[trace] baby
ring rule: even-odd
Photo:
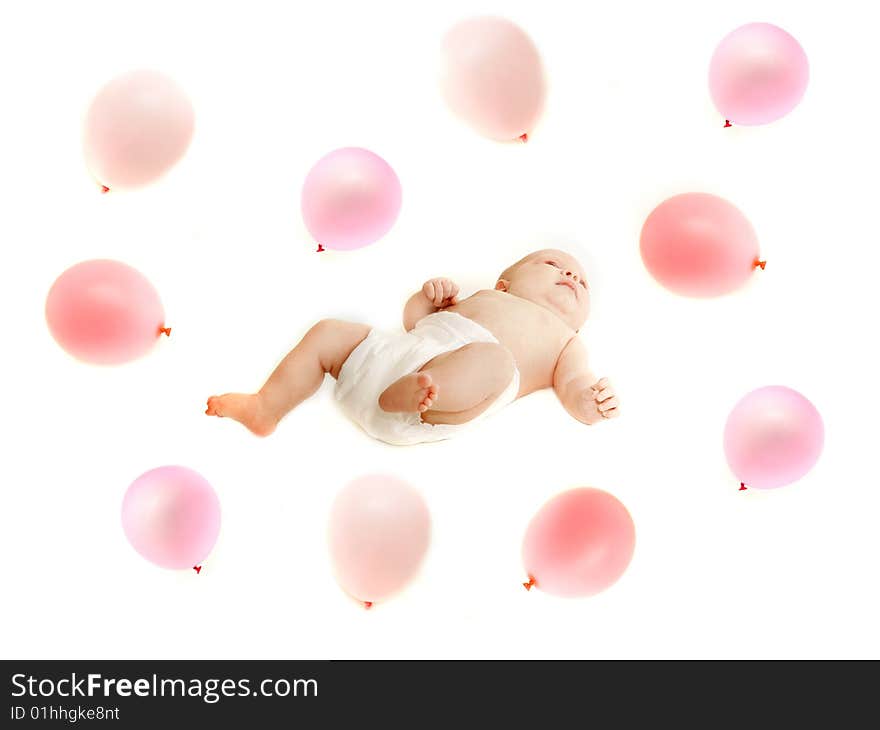
[[[273,432],[281,418],[316,391],[327,373],[337,379],[336,397],[345,412],[371,436],[391,444],[407,444],[444,439],[512,401],[537,390],[553,387],[565,409],[577,420],[589,425],[618,415],[618,400],[607,378],[597,379],[588,368],[586,349],[576,334],[589,314],[589,289],[580,263],[563,251],[541,250],[525,257],[502,272],[493,290],[482,290],[459,302],[459,287],[447,278],[430,279],[408,300],[403,313],[404,332],[388,333],[364,325],[331,319],[319,321],[281,362],[257,394],[232,393],[208,398],[206,414],[232,417],[261,437]]]

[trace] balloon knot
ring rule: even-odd
[[[101,185],[101,190],[102,194],[105,194],[109,192],[110,190],[110,188],[105,185]]]
[[[759,267],[763,270],[765,270],[766,265],[766,261],[764,260],[760,260],[756,259],[754,264],[754,268],[758,268]]]
[[[529,137],[527,133],[524,133],[518,137],[518,141],[519,140],[524,143],[528,142]]]
[[[202,566],[193,566],[193,570],[195,570],[197,574],[200,574],[200,572],[202,568]]]
[[[363,604],[365,609],[369,609],[373,606],[373,602],[369,601],[364,601]]]
[[[161,327],[160,326],[158,335],[165,334],[166,336],[170,336],[171,332],[171,328],[167,327]]]
[[[323,246],[319,243],[316,252],[324,252],[325,250]]]
[[[733,126],[730,122],[729,120],[725,120],[724,128],[728,128]]]
[[[527,591],[530,591],[532,587],[536,585],[536,581],[535,581],[534,577],[530,576],[528,582],[524,582],[522,585],[524,586]]]
[[[748,490],[746,489],[748,489],[745,484],[741,482],[741,483],[740,487],[738,491]]]

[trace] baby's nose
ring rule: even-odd
[[[570,271],[566,271],[565,274],[570,277],[574,279],[575,281],[579,281],[578,275]]]

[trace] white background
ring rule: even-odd
[[[878,115],[876,22],[870,3],[738,2],[464,2],[169,3],[117,2],[4,3],[0,23],[3,106],[0,122],[0,289],[3,341],[0,653],[6,658],[679,657],[878,657],[877,360],[876,356]],[[594,315],[583,333],[597,372],[615,381],[624,407],[620,420],[587,428],[568,418],[550,391],[529,396],[455,441],[399,449],[372,441],[335,409],[331,380],[266,440],[203,413],[206,396],[230,390],[254,390],[315,320],[332,315],[397,328],[405,298],[430,276],[454,276],[466,292],[492,286],[502,268],[530,250],[553,245],[582,256],[593,282]],[[504,14],[526,28],[542,52],[550,85],[546,114],[526,146],[480,139],[446,110],[435,83],[441,34],[456,20],[482,10]],[[188,90],[197,112],[197,131],[187,157],[161,182],[140,192],[100,195],[84,166],[80,144],[81,118],[95,90],[116,74],[138,66],[164,70]],[[332,579],[325,545],[327,508],[349,479],[374,470],[399,474],[424,493],[433,517],[433,542],[419,579],[398,597],[365,612]],[[679,299],[657,286],[641,266],[637,237],[647,213],[667,196],[692,189],[715,193],[741,207],[758,232],[767,266],[744,291],[712,302]],[[140,269],[159,289],[174,333],[141,362],[110,369],[79,364],[57,347],[43,322],[44,297],[57,274],[82,259],[116,257]],[[563,600],[522,588],[521,539],[529,519],[550,495],[583,484],[607,489],[628,505],[638,530],[634,561],[617,586],[590,600]],[[299,188],[308,169],[323,153],[344,145],[366,146],[388,159],[401,178],[405,202],[397,225],[383,241],[356,253],[316,253],[299,215]],[[814,472],[795,485],[769,492],[740,491],[724,460],[720,434],[729,409],[748,390],[774,382],[797,388],[815,403],[826,421],[826,449]],[[777,23],[799,38],[812,64],[807,96],[793,114],[767,127],[725,129],[707,94],[707,64],[717,42],[737,25],[758,20]],[[124,539],[118,512],[127,484],[150,467],[177,463],[197,469],[214,484],[223,507],[222,536],[201,573],[162,571],[140,558]]]

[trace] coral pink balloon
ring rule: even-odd
[[[197,566],[211,551],[219,535],[221,513],[219,500],[213,488],[199,473],[183,466],[163,466],[147,472],[136,479],[127,490],[122,505],[122,523],[127,539],[141,556],[160,567],[172,569],[187,569]]]
[[[344,488],[333,503],[329,523],[329,538],[331,557],[338,582],[349,595],[368,604],[388,597],[402,589],[417,573],[428,547],[431,527],[428,509],[420,494],[401,480],[386,475],[371,475],[357,479]]]
[[[759,245],[754,229],[742,213],[726,200],[706,193],[685,193],[668,199],[655,208],[645,221],[640,238],[641,255],[645,266],[658,282],[677,294],[695,297],[711,297],[726,294],[742,286],[751,276],[757,265],[763,267],[763,262],[759,261]]]
[[[126,73],[110,81],[99,91],[87,113],[84,131],[84,150],[88,167],[97,180],[109,189],[132,189],[148,184],[166,173],[186,152],[194,132],[194,110],[185,93],[173,80],[162,74],[146,69]]]
[[[112,260],[92,260],[77,264],[63,272],[54,283],[47,296],[45,311],[50,332],[61,347],[78,359],[95,364],[118,364],[138,358],[150,350],[162,332],[171,332],[164,328],[164,311],[156,290],[142,274],[128,265]]]
[[[524,538],[522,550],[523,562],[530,579],[527,588],[533,585],[546,592],[564,597],[590,596],[605,590],[617,581],[630,563],[635,547],[635,528],[629,513],[622,503],[608,493],[594,488],[577,488],[558,495],[547,502],[531,520]]]
[[[335,150],[319,160],[307,175],[301,194],[301,206],[305,225],[318,243],[328,248],[342,250],[356,249],[374,242],[383,236],[392,228],[400,211],[402,196],[401,185],[395,172],[384,159],[366,149],[350,147]]]
[[[749,487],[768,489],[787,485],[801,478],[815,465],[822,451],[824,440],[824,426],[821,416],[813,404],[797,391],[783,386],[768,386],[754,390],[739,401],[729,415],[724,432],[724,449],[731,469],[740,481]]]
[[[809,64],[805,53],[795,38],[779,27],[766,23],[751,23],[738,28],[725,37],[718,46],[710,62],[709,85],[714,104],[725,119],[743,125],[758,125],[771,122],[789,113],[803,98],[809,79]]]
[[[499,141],[511,141],[531,133],[542,114],[546,94],[544,73],[538,50],[525,32],[511,21],[497,17],[475,17],[458,23],[446,35],[443,43],[441,87],[447,102],[453,111],[468,122],[482,135]]]

